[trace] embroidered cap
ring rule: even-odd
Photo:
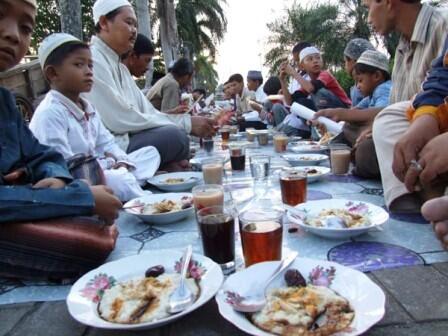
[[[375,49],[371,43],[367,40],[362,38],[357,38],[350,40],[344,50],[344,55],[348,57],[353,60],[358,60],[363,53],[367,50],[375,50]]]
[[[378,51],[374,50],[366,50],[360,57],[357,62],[357,64],[363,64],[378,68],[379,69],[383,70],[389,73],[389,62],[388,57],[384,54]]]
[[[320,56],[321,52],[316,47],[312,46],[311,47],[307,47],[302,50],[299,55],[299,58],[301,62],[308,56],[314,54],[319,54]]]
[[[82,42],[77,38],[69,34],[63,33],[54,33],[45,38],[40,45],[38,52],[38,58],[42,68],[43,69],[48,58],[53,51],[59,47],[66,43],[73,42]]]
[[[94,24],[96,25],[99,21],[101,16],[102,16],[106,15],[115,10],[121,7],[129,6],[133,7],[132,6],[127,0],[97,0],[94,5],[93,8],[93,12]]]

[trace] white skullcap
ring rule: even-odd
[[[79,39],[69,34],[63,33],[54,33],[45,38],[40,45],[38,52],[38,58],[42,68],[43,69],[48,58],[53,51],[64,44],[70,42],[81,42]]]
[[[300,55],[299,53],[299,58],[301,62],[308,56],[314,54],[321,54],[319,50],[319,49],[315,48],[317,47],[311,46],[312,47],[307,47],[301,50]]]
[[[35,8],[37,8],[37,4],[36,0],[22,0]]]
[[[368,50],[363,53],[357,61],[356,63],[359,64],[363,64],[371,66],[385,71],[389,74],[389,62],[388,57],[384,54],[378,51],[374,50]]]
[[[115,10],[121,7],[128,6],[133,6],[126,0],[97,0],[94,5],[93,7],[93,11],[94,25],[98,24],[100,17],[106,15]]]

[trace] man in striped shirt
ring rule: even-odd
[[[407,137],[404,143],[400,139],[409,132],[410,124],[406,116],[406,111],[411,104],[410,99],[420,91],[420,87],[432,62],[442,50],[448,26],[448,12],[444,10],[439,10],[425,4],[421,5],[420,0],[363,0],[369,11],[369,21],[377,32],[383,35],[387,35],[394,31],[400,33],[400,39],[396,50],[394,68],[392,74],[392,86],[390,100],[391,105],[383,110],[377,115],[373,127],[373,136],[381,172],[386,204],[392,212],[419,212],[421,203],[418,194],[410,194],[403,183],[395,175],[392,170],[392,165],[396,166],[397,158],[404,162],[404,166],[409,167],[412,159],[416,159],[416,153],[415,148],[419,146],[412,137]]]

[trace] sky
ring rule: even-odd
[[[217,70],[219,75],[220,83],[225,82],[232,73],[241,73],[245,79],[248,71],[249,70],[261,70],[266,78],[269,69],[263,67],[264,59],[264,54],[267,52],[266,47],[266,42],[269,35],[269,31],[266,24],[275,20],[275,19],[285,15],[285,9],[291,6],[294,0],[227,0],[227,5],[224,5],[225,12],[228,22],[227,32],[222,43],[218,47]],[[308,0],[299,0],[300,4],[306,4]]]

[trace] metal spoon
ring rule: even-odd
[[[192,253],[192,246],[189,244],[182,258],[182,263],[180,283],[176,289],[171,295],[169,301],[168,312],[172,314],[179,313],[187,308],[193,303],[194,299],[193,294],[189,288],[185,284],[185,280],[189,264],[191,259]]]
[[[298,254],[297,252],[294,252],[286,258],[282,260],[265,284],[254,289],[254,291],[249,294],[242,297],[242,300],[235,303],[231,306],[237,311],[247,313],[251,313],[259,311],[266,305],[266,290],[270,283],[293,262],[296,258]]]

